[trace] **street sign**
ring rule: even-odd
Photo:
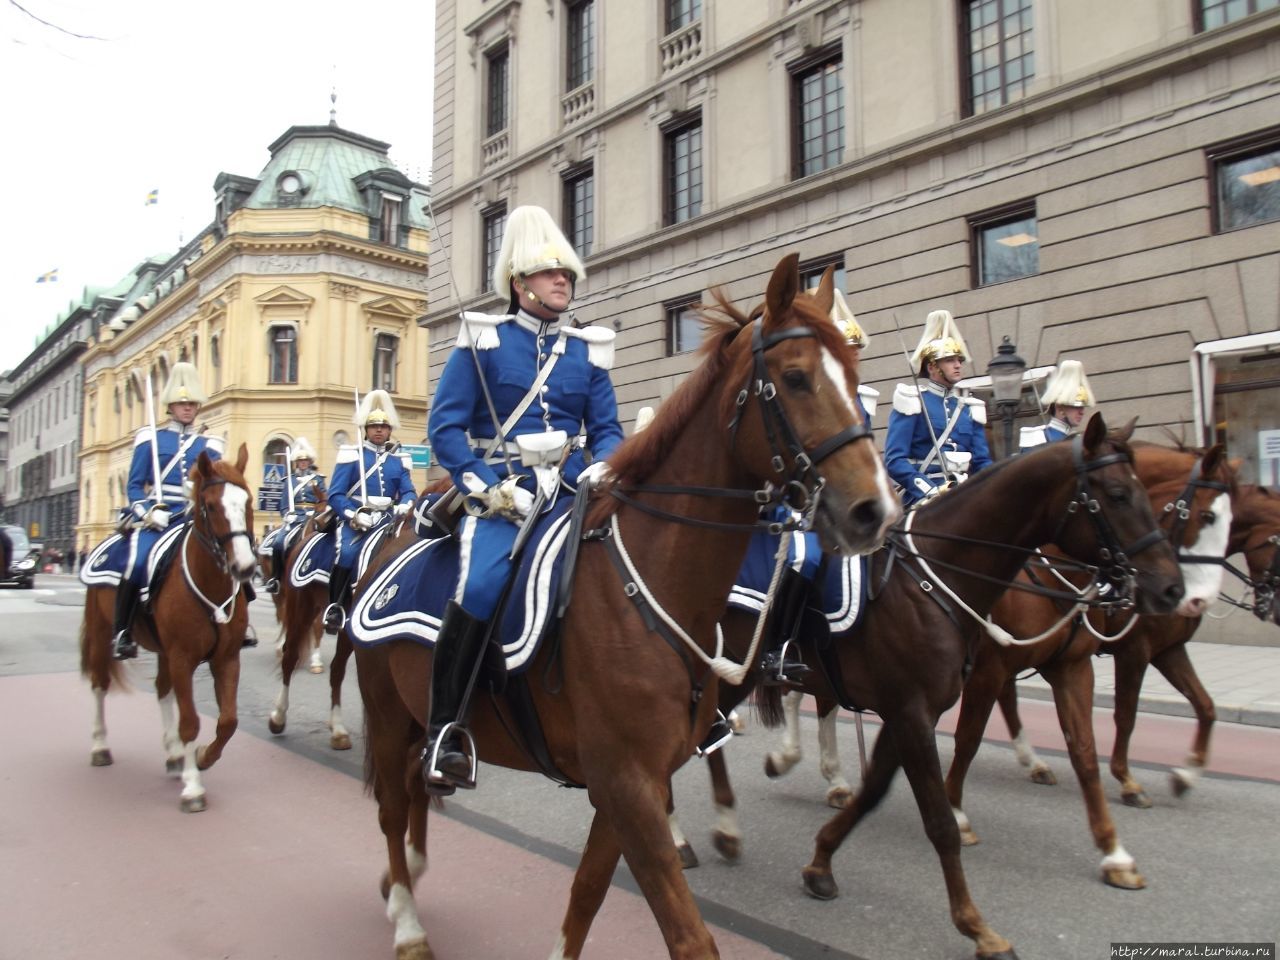
[[[401,451],[407,453],[411,456],[412,467],[424,469],[429,468],[431,464],[431,449],[429,444],[413,444],[401,443]]]
[[[268,511],[279,512],[286,495],[284,487],[287,470],[285,464],[266,464],[263,468],[263,480],[258,493],[257,509]]]

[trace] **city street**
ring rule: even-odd
[[[6,906],[0,960],[90,955],[108,960],[392,957],[392,930],[377,892],[386,857],[373,800],[364,793],[360,699],[353,669],[342,692],[355,749],[339,753],[328,748],[328,674],[296,673],[287,731],[274,738],[265,726],[278,686],[273,612],[267,597],[251,608],[261,645],[243,652],[238,731],[220,762],[204,775],[210,806],[197,817],[178,811],[178,782],[165,776],[158,713],[150,687],[156,660],[146,652],[130,669],[136,691],[108,699],[107,721],[114,766],[89,766],[92,696],[78,673],[78,635],[83,589],[71,576],[40,576],[34,590],[0,590],[0,799],[1,901]],[[1185,754],[1194,724],[1182,717],[1141,714],[1133,749],[1134,769],[1155,802],[1150,811],[1125,808],[1104,768],[1104,783],[1121,838],[1150,885],[1137,893],[1105,887],[1050,703],[1023,698],[1022,711],[1033,741],[1058,772],[1058,788],[1032,785],[1007,745],[1001,720],[994,720],[966,784],[966,810],[983,842],[963,852],[970,889],[989,924],[1010,939],[1022,960],[1104,960],[1112,942],[1274,942],[1280,937],[1280,844],[1272,823],[1280,802],[1280,728],[1218,723],[1209,770],[1197,788],[1179,800],[1169,791],[1167,770]],[[799,873],[812,854],[814,834],[830,815],[817,765],[816,722],[806,704],[803,763],[785,780],[766,780],[761,759],[781,738],[749,717],[746,732],[727,747],[746,841],[740,863],[723,863],[708,840],[716,819],[702,762],[692,761],[676,777],[677,809],[702,864],[685,874],[725,958],[969,958],[973,946],[951,926],[941,874],[904,778],[899,777],[884,804],[856,830],[834,861],[841,897],[825,904],[803,894]],[[429,826],[430,868],[415,894],[438,960],[541,960],[551,955],[590,817],[585,792],[564,790],[536,776],[482,766],[478,791],[449,800]],[[626,867],[621,867],[584,952],[586,959],[643,960],[667,955],[657,928]],[[855,782],[859,760],[853,718],[845,715],[839,728],[846,772]],[[213,697],[206,670],[198,673],[203,742],[212,735]],[[1111,741],[1110,713],[1094,712],[1102,752]],[[937,737],[944,765],[951,759],[950,713]]]

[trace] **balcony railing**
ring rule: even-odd
[[[509,131],[504,130],[485,139],[482,144],[482,164],[486,168],[505,161],[509,155]]]
[[[561,98],[563,125],[568,126],[582,119],[590,116],[594,113],[595,101],[593,80],[570,91]]]
[[[660,49],[662,60],[662,73],[666,74],[677,70],[700,57],[702,52],[702,20],[697,20],[662,38]]]

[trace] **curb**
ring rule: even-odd
[[[1259,703],[1244,705],[1230,704],[1215,700],[1214,705],[1217,721],[1275,728],[1280,728],[1280,703],[1274,704]],[[1138,712],[1183,717],[1194,719],[1196,715],[1189,702],[1183,698],[1146,694],[1139,696]],[[1018,682],[1018,696],[1030,699],[1053,702],[1052,691],[1046,682],[1039,677]],[[1093,707],[1110,710],[1115,707],[1114,694],[1100,690],[1095,690]]]

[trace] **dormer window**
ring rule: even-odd
[[[298,206],[309,189],[309,179],[303,171],[290,170],[282,173],[276,179],[276,197],[277,205],[281,207]]]

